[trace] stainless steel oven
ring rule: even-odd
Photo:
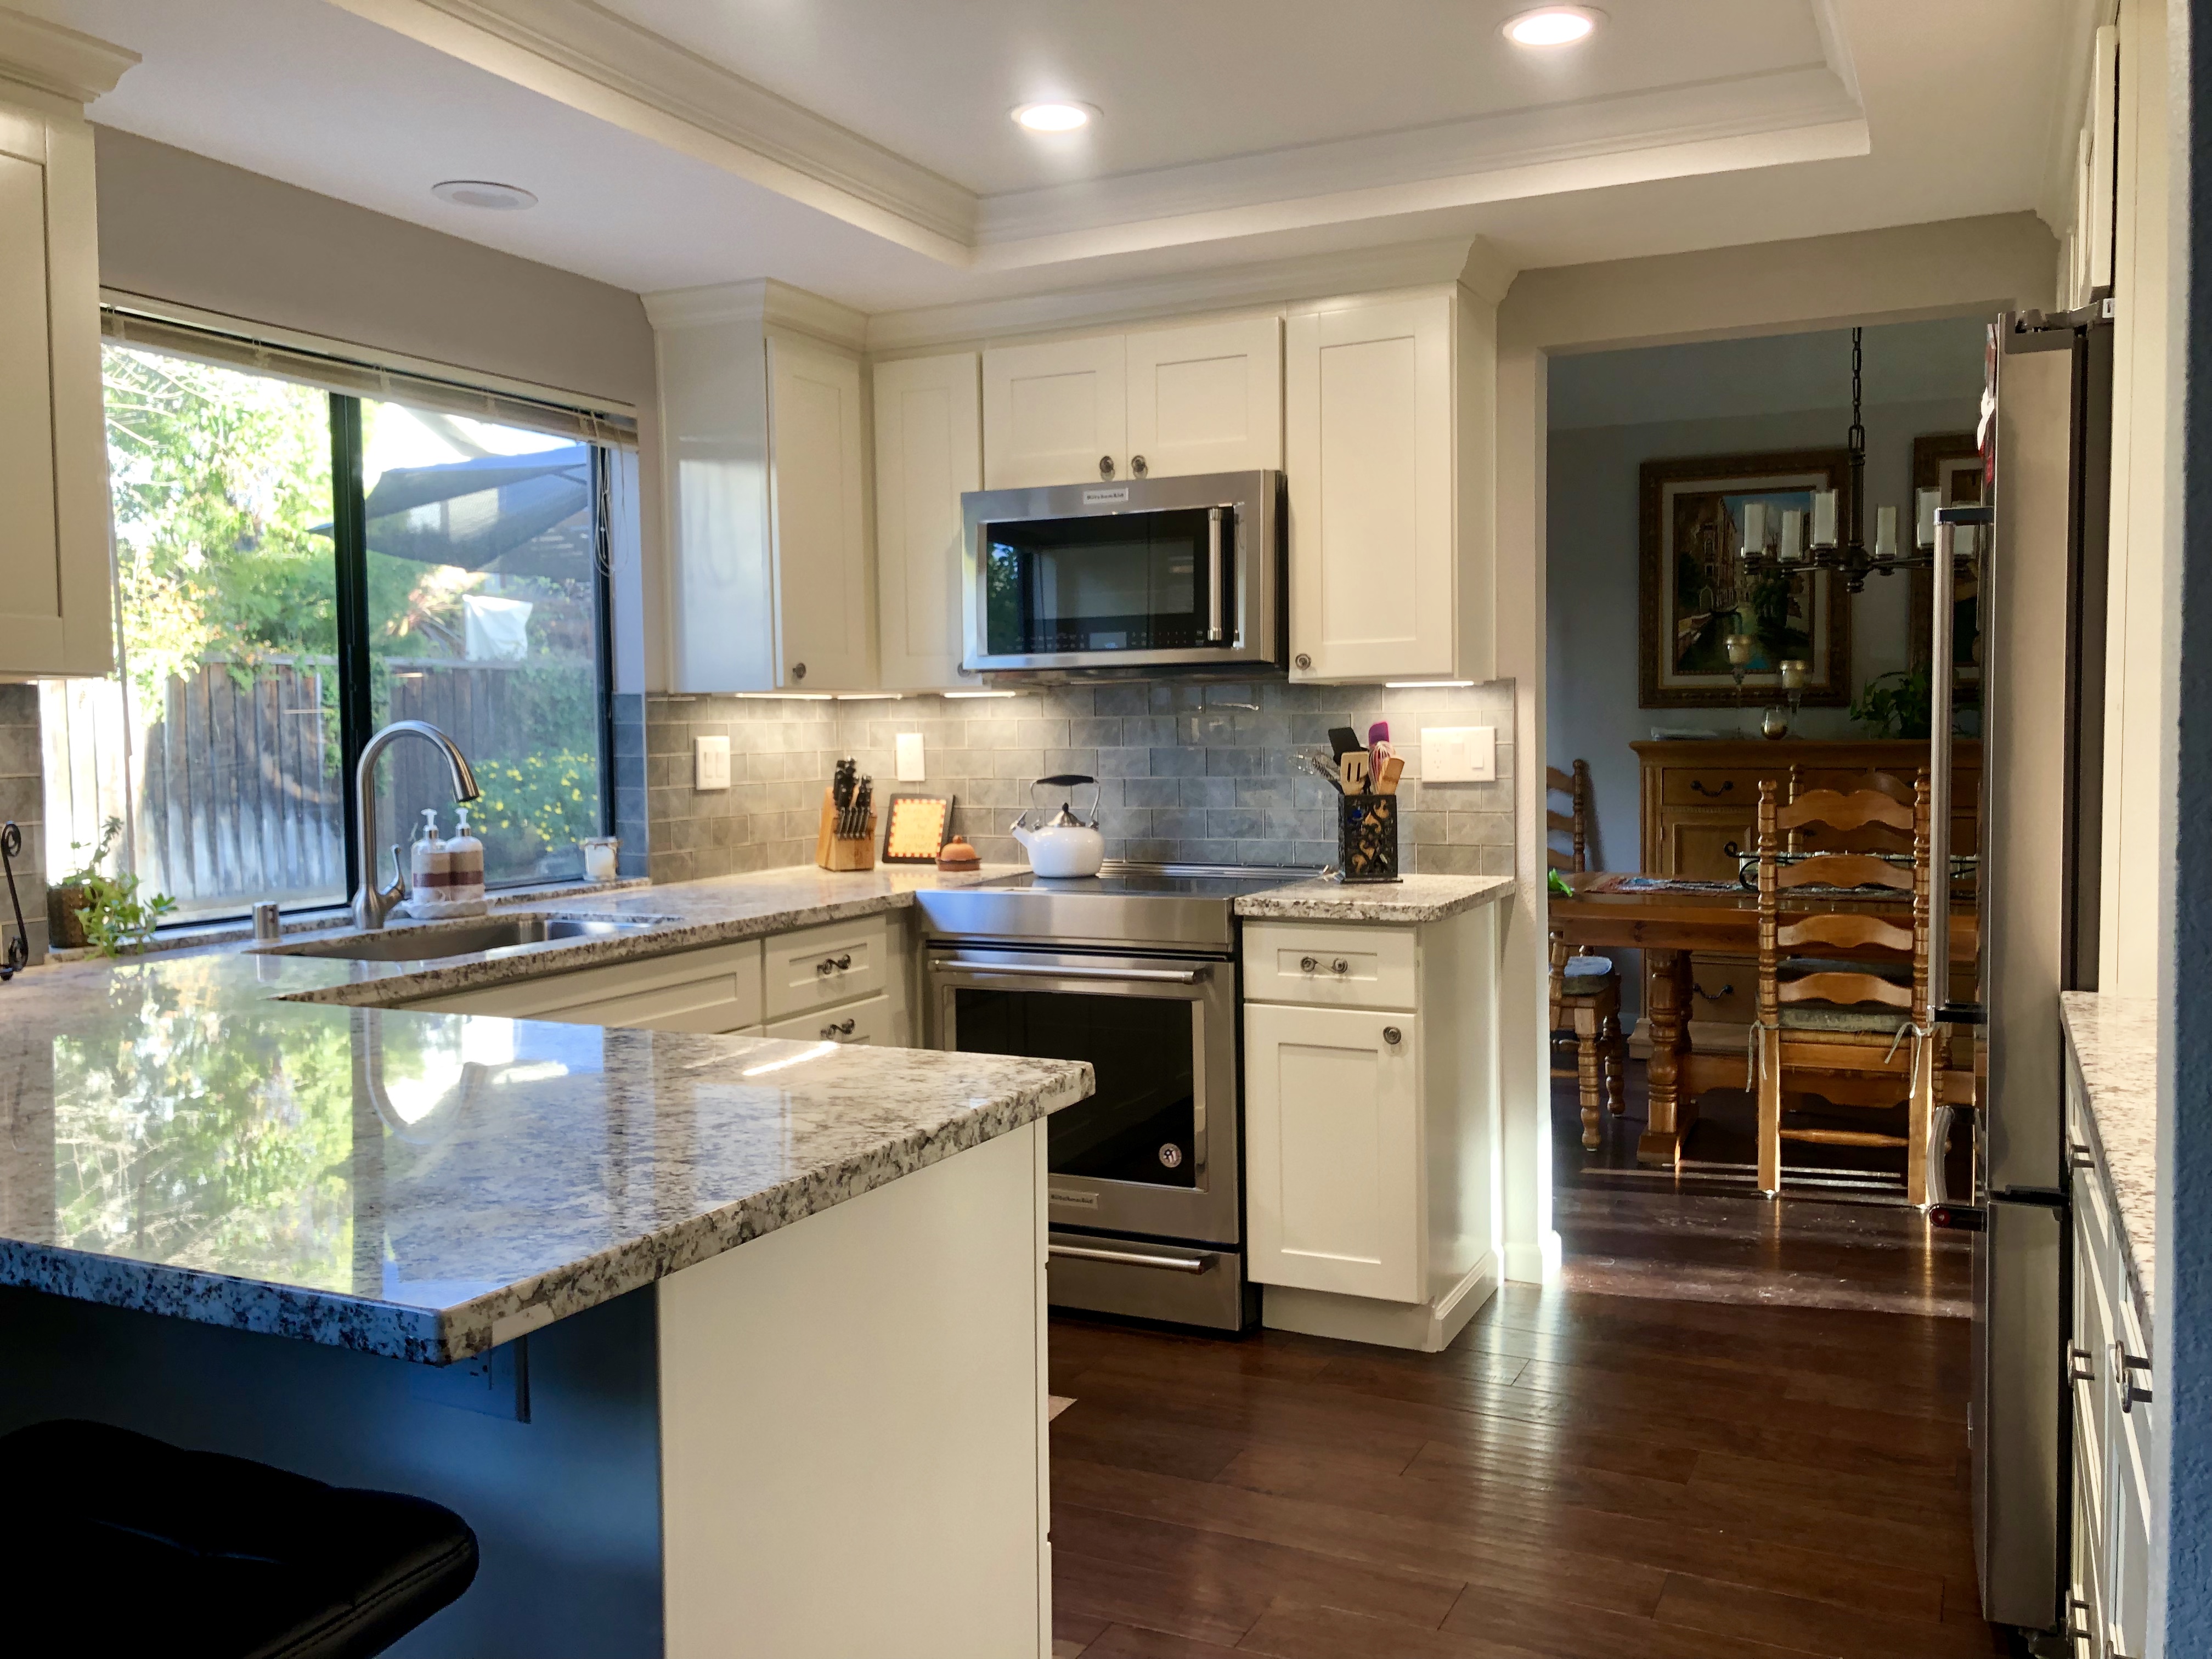
[[[1256,1304],[1244,1273],[1235,893],[1298,875],[1112,866],[1100,878],[1049,881],[1029,876],[969,888],[917,893],[925,921],[927,1038],[938,1048],[1090,1060],[1097,1075],[1095,1094],[1048,1120],[1050,1296],[1055,1304],[1237,1330],[1252,1321]]]
[[[1227,671],[1283,664],[1287,643],[1282,473],[1272,470],[963,494],[963,667],[975,672],[1217,667]]]

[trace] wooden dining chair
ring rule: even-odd
[[[1577,1079],[1583,1147],[1594,1151],[1600,1146],[1601,1104],[1616,1116],[1625,1114],[1626,1037],[1620,1024],[1620,977],[1611,958],[1590,951],[1570,953],[1563,939],[1554,933],[1550,944],[1550,1028],[1554,1042],[1566,1037],[1575,1043],[1576,1064],[1571,1067],[1553,1066],[1553,1076]],[[1587,872],[1592,823],[1590,777],[1587,761],[1576,759],[1571,772],[1547,766],[1547,866],[1551,869],[1577,874]],[[1569,811],[1552,807],[1548,796],[1555,792],[1569,797]],[[1548,844],[1554,835],[1569,838],[1565,849]]]
[[[1901,1149],[1907,1200],[1923,1208],[1928,1201],[1929,1127],[1942,1100],[1946,1036],[1935,1022],[1929,920],[1934,893],[1925,771],[1917,780],[1910,807],[1880,790],[1811,791],[1783,805],[1771,780],[1761,783],[1758,823],[1758,1002],[1751,1034],[1750,1085],[1758,1099],[1758,1184],[1770,1198],[1781,1191],[1783,1141]],[[1848,832],[1878,823],[1910,834],[1912,853],[1909,867],[1869,852],[1815,853],[1784,862],[1784,836],[1812,825]],[[1810,1092],[1840,1106],[1905,1107],[1906,1133],[1793,1127],[1785,1121],[1784,1096]],[[1876,909],[1784,912],[1782,895],[1817,885],[1869,902],[1888,898],[1887,916]],[[1853,951],[1847,958],[1806,955],[1807,949]]]

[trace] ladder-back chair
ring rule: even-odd
[[[1917,780],[1910,807],[1879,790],[1807,792],[1784,806],[1771,780],[1761,783],[1758,824],[1759,939],[1757,1018],[1751,1032],[1750,1080],[1759,1107],[1759,1187],[1769,1197],[1781,1191],[1781,1145],[1784,1140],[1901,1149],[1908,1201],[1924,1207],[1928,1192],[1929,1127],[1941,1099],[1945,1035],[1934,1021],[1935,977],[1929,962],[1929,906],[1939,899],[1932,878],[1927,782],[1924,770]],[[1784,1094],[1814,1092],[1838,1105],[1906,1107],[1906,1133],[1791,1127],[1784,1122]],[[1784,862],[1784,837],[1812,826],[1848,833],[1877,823],[1911,836],[1909,866],[1873,852],[1814,853]],[[1888,915],[1870,910],[1784,912],[1784,895],[1812,886],[1871,899],[1870,888],[1909,898],[1909,908],[1893,901]],[[1849,958],[1807,955],[1807,949],[1854,952]]]
[[[1577,1078],[1584,1148],[1595,1151],[1600,1144],[1601,1103],[1617,1117],[1625,1112],[1626,1039],[1620,1025],[1620,978],[1611,958],[1589,951],[1570,954],[1564,941],[1554,934],[1550,945],[1550,1028],[1555,1041],[1564,1036],[1575,1042],[1577,1063],[1571,1068],[1554,1066],[1553,1076]],[[1592,825],[1590,777],[1587,761],[1576,759],[1571,772],[1547,766],[1547,837],[1548,869],[1580,874],[1588,871]],[[1570,811],[1563,812],[1552,806],[1548,797],[1553,792],[1568,796]],[[1569,839],[1566,849],[1550,844],[1553,836]]]

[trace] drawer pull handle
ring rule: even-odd
[[[1351,970],[1351,965],[1346,958],[1339,957],[1331,962],[1330,968],[1332,973],[1339,976],[1347,976]]]
[[[1302,971],[1310,974],[1316,971],[1319,965],[1317,959],[1311,956],[1305,956],[1301,959],[1300,965]]]
[[[2121,1340],[2114,1339],[2112,1348],[2113,1375],[2118,1387],[2120,1408],[2124,1413],[2130,1413],[2134,1404],[2153,1404],[2153,1391],[2148,1385],[2136,1382],[2133,1373],[2138,1370],[2148,1372],[2153,1368],[2149,1358],[2129,1353]]]
[[[2089,1169],[2094,1166],[2094,1158],[2092,1150],[2083,1142],[2077,1140],[2069,1140],[2069,1152],[2072,1167],[2079,1169]]]
[[[1382,1035],[1385,1043],[1394,1046],[1400,1044],[1402,1040],[1402,1033],[1400,1028],[1394,1025],[1383,1028]]]
[[[816,970],[818,976],[826,976],[832,973],[848,970],[851,967],[852,958],[850,953],[844,953],[836,957],[826,958],[818,963]]]
[[[855,1030],[855,1018],[849,1017],[841,1022],[832,1023],[823,1027],[820,1035],[823,1039],[828,1040],[841,1036],[850,1036]]]
[[[1733,780],[1724,781],[1718,789],[1709,788],[1703,781],[1692,779],[1689,787],[1693,793],[1710,798],[1716,798],[1731,792],[1735,787]]]
[[[2097,1380],[2094,1366],[2094,1356],[2090,1351],[2075,1345],[2069,1345],[2068,1349],[2069,1366],[2068,1375],[2069,1382],[2093,1383]]]
[[[1735,988],[1732,982],[1723,985],[1717,992],[1709,992],[1693,982],[1692,988],[1692,996],[1711,1001],[1718,1002],[1734,994]]]

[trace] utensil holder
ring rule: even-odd
[[[1340,797],[1338,848],[1341,879],[1347,884],[1396,882],[1400,880],[1397,797],[1394,795],[1347,794]]]

